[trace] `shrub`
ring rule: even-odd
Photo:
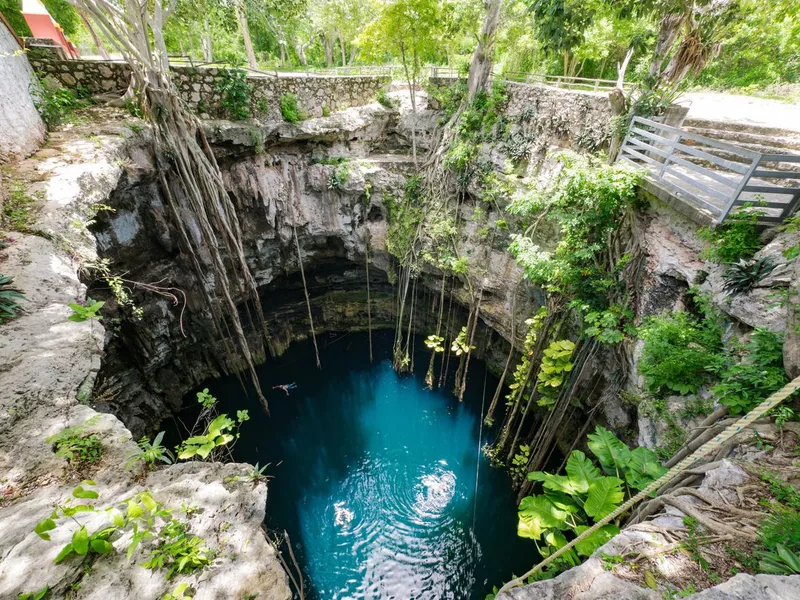
[[[777,544],[781,543],[791,551],[796,552],[800,551],[800,512],[791,509],[781,508],[771,514],[763,521],[759,530],[759,539],[764,546],[769,550],[776,550]]]
[[[750,340],[744,349],[744,354],[740,363],[733,363],[734,356],[729,357],[727,364],[719,365],[717,369],[721,377],[721,382],[712,389],[722,404],[729,406],[731,414],[736,414],[749,411],[785,384],[787,380],[783,366],[783,341],[780,335],[763,328],[758,328],[753,331]]]
[[[220,78],[216,84],[217,92],[220,93],[220,103],[226,114],[230,118],[236,120],[248,119],[251,115],[250,106],[252,94],[252,87],[247,83],[245,71],[240,69],[223,69],[220,73]]]
[[[699,236],[711,245],[703,251],[703,257],[716,263],[733,263],[741,259],[751,258],[761,247],[758,223],[759,212],[755,210],[743,210],[730,215],[723,224],[715,229],[703,228],[699,231]]]
[[[25,184],[19,181],[10,180],[8,183],[8,192],[6,200],[2,205],[2,220],[3,226],[11,230],[24,232],[33,224],[34,218],[33,211],[36,202],[34,196],[28,195]]]
[[[348,178],[349,173],[346,163],[340,166],[331,170],[328,177],[327,188],[331,190],[335,189],[338,190],[343,188]]]
[[[56,455],[66,459],[69,464],[75,471],[80,472],[97,463],[101,460],[103,451],[102,443],[97,434],[85,432],[85,425],[66,428],[57,434],[47,439],[48,443],[52,444]]]
[[[719,362],[722,345],[721,338],[721,328],[714,319],[699,320],[685,311],[673,311],[648,318],[639,330],[639,336],[645,341],[640,362],[639,369],[645,378],[648,391],[657,395],[666,395],[670,392],[676,392],[682,395],[693,393],[706,381],[710,373]]]
[[[298,123],[301,119],[301,115],[298,106],[298,100],[297,96],[291,93],[286,93],[281,95],[280,100],[280,108],[283,118],[290,123]]]
[[[393,104],[391,99],[388,94],[385,88],[382,88],[378,93],[376,99],[378,103],[387,108],[392,108]]]
[[[617,508],[624,500],[629,489],[642,490],[666,472],[653,452],[645,448],[630,449],[609,431],[598,426],[594,433],[589,435],[588,447],[597,459],[600,468],[580,450],[572,451],[566,463],[566,475],[556,475],[544,472],[528,473],[528,479],[542,484],[543,494],[524,497],[518,508],[518,535],[535,540],[543,558],[568,542],[563,531],[578,535],[589,529],[592,524]],[[588,557],[598,548],[619,532],[617,525],[605,525],[564,555],[569,564],[579,564],[579,557]]]
[[[723,290],[729,295],[734,296],[748,292],[757,285],[774,270],[775,264],[770,257],[765,257],[758,259],[740,259],[736,262],[729,265],[723,274]]]
[[[13,278],[0,274],[0,324],[4,323],[9,320],[17,316],[18,312],[21,308],[18,301],[27,299],[18,289],[12,287],[13,282]]]
[[[63,87],[52,88],[42,83],[35,85],[32,95],[34,103],[49,131],[64,121],[69,113],[79,108],[85,107],[87,103],[78,97],[77,93],[71,89]]]

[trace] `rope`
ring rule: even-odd
[[[473,519],[472,530],[474,536],[476,521],[479,472],[481,457],[482,434],[484,421],[484,412],[486,391],[486,387],[488,376],[488,368],[485,364],[485,374],[483,388],[481,411],[479,417],[479,437],[477,451],[477,455],[476,472],[474,493],[473,512]]]
[[[603,526],[611,522],[669,482],[682,472],[692,467],[704,457],[719,447],[729,439],[740,432],[767,412],[785,400],[800,388],[800,377],[797,377],[786,385],[780,390],[769,397],[761,404],[739,420],[707,442],[693,453],[682,460],[658,479],[652,482],[645,488],[578,536],[573,540],[553,553],[530,570],[521,576],[503,585],[496,595],[497,599],[505,592],[524,583],[524,580],[537,573]]]

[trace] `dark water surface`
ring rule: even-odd
[[[236,377],[223,378],[206,384],[219,400],[221,413],[248,407],[252,419],[244,424],[234,452],[236,460],[264,464],[271,462],[267,524],[270,529],[288,530],[314,599],[483,599],[490,589],[533,565],[537,557],[533,542],[516,537],[516,508],[507,473],[492,468],[479,452],[480,414],[485,381],[487,407],[497,382],[478,360],[471,361],[469,385],[462,405],[448,391],[426,390],[423,379],[429,357],[423,346],[416,351],[417,374],[398,377],[390,366],[391,333],[373,334],[375,362],[369,364],[366,333],[320,338],[322,370],[316,370],[311,343],[295,343],[284,356],[260,367],[259,376],[270,401],[271,418],[266,418],[253,394],[247,399]],[[271,386],[293,382],[299,386],[288,396]],[[491,441],[492,433],[484,428],[482,442]]]

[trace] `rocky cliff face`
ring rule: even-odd
[[[136,446],[130,432],[115,415],[99,413],[86,404],[103,355],[107,331],[99,321],[71,322],[69,304],[86,300],[86,288],[79,279],[79,267],[96,258],[95,240],[84,227],[99,203],[105,204],[118,184],[131,131],[122,125],[123,116],[106,112],[94,116],[96,121],[51,136],[49,146],[16,166],[13,174],[36,201],[31,221],[25,232],[12,232],[0,256],[3,274],[10,275],[26,297],[23,314],[0,329],[0,471],[0,530],[0,598],[6,599],[48,588],[52,598],[96,599],[121,598],[156,600],[176,587],[163,570],[151,571],[139,566],[148,559],[147,542],[126,559],[131,532],[109,538],[116,551],[96,558],[71,557],[56,565],[53,560],[83,524],[92,532],[111,523],[106,513],[78,512],[73,519],[60,518],[49,542],[34,534],[35,524],[49,516],[55,503],[84,503],[102,509],[114,506],[125,508],[127,499],[145,490],[177,516],[183,504],[193,504],[187,531],[201,538],[215,555],[214,563],[199,574],[180,578],[192,584],[198,599],[241,598],[253,593],[281,600],[291,599],[286,576],[261,529],[266,501],[266,484],[235,482],[248,471],[244,465],[213,463],[187,463],[147,472],[125,466]],[[79,436],[96,436],[102,448],[98,459],[78,470],[55,452],[51,438],[69,427],[79,427]],[[78,499],[71,493],[82,479],[93,479],[98,499]]]

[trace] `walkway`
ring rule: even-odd
[[[717,92],[689,92],[680,97],[678,104],[689,107],[689,113],[688,118],[695,119],[719,121],[775,128],[800,132],[800,104],[795,104],[763,98]]]

